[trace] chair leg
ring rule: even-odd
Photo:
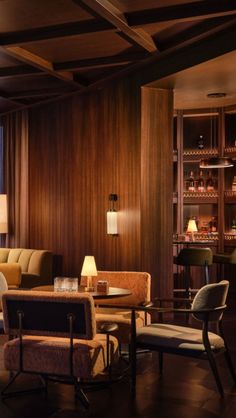
[[[74,382],[75,396],[75,400],[79,399],[83,405],[84,407],[88,408],[89,406],[89,401],[87,397],[82,389],[78,383],[77,379],[75,377]]]
[[[185,268],[185,294],[186,298],[187,298],[191,297],[191,290],[190,292],[191,284],[191,272],[190,267],[188,264]]]
[[[224,354],[225,359],[227,364],[232,377],[236,385],[236,376],[233,364],[228,350],[227,348]]]
[[[212,350],[206,349],[207,354],[210,366],[215,379],[218,390],[222,398],[223,396],[224,398],[224,393],[220,378],[216,364],[215,358],[214,357],[211,351]]]
[[[206,262],[204,266],[205,274],[205,283],[206,285],[210,283],[209,278],[209,270],[208,265]]]
[[[229,351],[228,347],[224,334],[222,323],[222,321],[220,321],[219,324],[219,328],[220,334],[224,341],[225,349],[224,356],[230,372],[233,379],[236,384],[236,375],[234,367]]]
[[[161,351],[159,351],[159,370],[161,376],[163,373],[163,352]]]

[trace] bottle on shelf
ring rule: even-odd
[[[214,183],[212,176],[212,172],[210,171],[209,171],[207,176],[206,183],[206,189],[208,192],[213,191],[215,190]]]
[[[213,216],[210,221],[209,224],[209,232],[215,233],[216,231],[217,233],[217,218],[214,216]]]
[[[197,141],[197,145],[198,149],[203,149],[204,147],[204,139],[203,135],[199,135],[199,137]]]
[[[232,184],[232,191],[236,192],[236,176],[234,176]]]
[[[203,176],[203,174],[202,169],[199,173],[199,176],[197,180],[197,191],[200,192],[204,192],[205,190],[205,182]]]
[[[232,223],[232,227],[231,228],[232,234],[236,235],[236,220],[233,220]]]
[[[192,171],[190,171],[189,178],[187,180],[187,190],[191,192],[194,192],[195,191],[195,187],[194,172]]]

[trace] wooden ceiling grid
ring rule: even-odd
[[[170,52],[175,48],[187,43],[191,44],[202,38],[206,39],[213,34],[229,30],[236,25],[236,0],[161,0],[157,1],[151,0],[80,0],[20,0],[4,0],[0,5],[0,112],[18,109],[20,107],[38,103],[48,99],[76,91],[83,91],[103,81],[133,68],[135,64],[144,63],[150,57],[159,58],[163,53]]]

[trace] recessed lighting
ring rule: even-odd
[[[222,92],[217,92],[213,93],[208,93],[207,96],[209,98],[222,98],[226,96],[226,93]]]

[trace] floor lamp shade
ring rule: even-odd
[[[5,194],[0,194],[0,233],[7,233],[8,231],[8,224],[7,207],[7,195]]]

